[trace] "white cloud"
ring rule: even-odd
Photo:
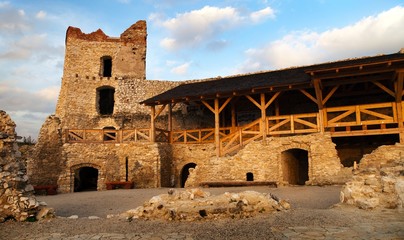
[[[188,63],[185,63],[176,67],[172,68],[171,72],[178,75],[183,75],[187,74],[188,70],[189,66],[190,68],[191,62],[186,62]]]
[[[274,13],[272,9],[268,7],[264,9],[254,12],[249,15],[243,15],[238,9],[231,7],[226,7],[222,8],[209,6],[206,6],[198,10],[195,10],[179,14],[174,18],[163,20],[163,16],[155,13],[149,16],[149,20],[166,29],[169,33],[169,37],[165,37],[160,43],[161,46],[167,49],[172,50],[183,48],[189,48],[196,47],[210,40],[214,42],[216,37],[229,30],[238,27],[242,24],[247,24],[251,22],[257,23],[268,17],[274,17]]]
[[[372,55],[384,53],[391,53],[399,51],[404,45],[404,31],[402,30],[404,25],[404,7],[397,6],[389,10],[382,12],[377,15],[365,18],[357,22],[342,28],[337,28],[318,33],[310,30],[292,32],[286,35],[281,39],[270,42],[265,47],[249,49],[245,52],[247,59],[239,68],[236,72],[248,72],[260,70],[265,70],[273,68],[277,69],[292,66],[304,65],[367,55]]]
[[[36,14],[36,18],[39,19],[45,19],[47,15],[45,11],[42,10],[40,11]]]
[[[255,12],[252,12],[250,15],[251,20],[256,23],[259,22],[263,21],[265,19],[269,18],[273,18],[275,17],[275,13],[273,9],[269,7],[267,7],[263,9]]]

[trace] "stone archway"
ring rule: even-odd
[[[283,181],[288,183],[292,185],[305,185],[305,182],[309,180],[309,165],[308,152],[309,151],[297,148],[294,148],[283,151],[281,154],[281,162],[283,177]]]
[[[73,179],[73,191],[75,192],[88,191],[97,191],[98,187],[99,173],[100,172],[97,166],[91,165],[77,165],[79,166],[72,167],[71,171],[72,173]]]
[[[197,166],[195,163],[189,163],[185,165],[184,166],[181,171],[181,177],[180,175],[181,181],[181,185],[182,189],[184,187],[186,182],[189,175],[189,169],[194,168]]]

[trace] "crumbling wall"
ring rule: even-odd
[[[16,141],[17,136],[15,130],[16,125],[4,111],[0,110],[0,223],[10,218],[20,221],[25,221],[28,217],[35,216],[39,210],[39,204],[33,195],[33,186],[29,184],[27,175],[25,173],[25,168],[24,164],[20,158],[20,153]]]
[[[378,148],[371,153],[364,156],[361,161],[358,168],[355,171],[352,180],[346,183],[341,192],[340,199],[342,203],[356,206],[363,209],[384,208],[403,208],[404,204],[404,145],[400,144],[397,144],[393,146],[382,146]]]
[[[307,185],[319,185],[339,183],[341,184],[351,177],[351,169],[344,169],[341,164],[336,152],[335,145],[328,134],[312,134],[287,137],[274,137],[270,138],[265,141],[255,141],[248,144],[234,156],[220,157],[213,157],[211,156],[203,161],[194,161],[199,163],[190,176],[186,186],[198,186],[201,182],[240,181],[246,181],[246,173],[252,173],[255,181],[273,181],[282,184],[287,184],[284,180],[283,176],[282,161],[282,152],[291,149],[300,149],[308,151],[308,178]],[[198,156],[202,159],[207,156],[196,154],[198,152],[194,150],[192,158],[186,157],[190,161]],[[180,155],[173,155],[177,160],[181,159]]]

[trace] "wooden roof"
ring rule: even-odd
[[[365,72],[371,69],[378,71],[381,67],[393,71],[397,68],[396,63],[399,63],[399,67],[404,67],[404,53],[393,54],[344,60],[340,61],[286,69],[232,76],[199,82],[183,84],[146,100],[140,103],[147,105],[157,105],[176,102],[180,102],[207,99],[237,95],[245,95],[255,93],[253,92],[271,91],[282,88],[289,88],[294,87],[306,88],[310,87],[312,78],[320,78],[323,76],[334,76],[341,71],[350,74],[354,74],[360,71]],[[394,68],[390,66],[396,64]]]

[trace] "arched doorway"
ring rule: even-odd
[[[96,191],[97,189],[98,175],[98,169],[91,167],[85,166],[87,167],[82,167],[75,170],[74,173],[74,192],[87,191]]]
[[[189,175],[189,169],[197,167],[195,163],[189,163],[183,166],[185,167],[182,168],[181,175],[181,187],[184,187],[186,182]]]
[[[305,185],[305,182],[309,180],[308,171],[308,152],[305,150],[294,148],[296,149],[290,149],[285,151],[281,153],[281,160],[283,176],[283,181],[287,182],[292,185]]]

